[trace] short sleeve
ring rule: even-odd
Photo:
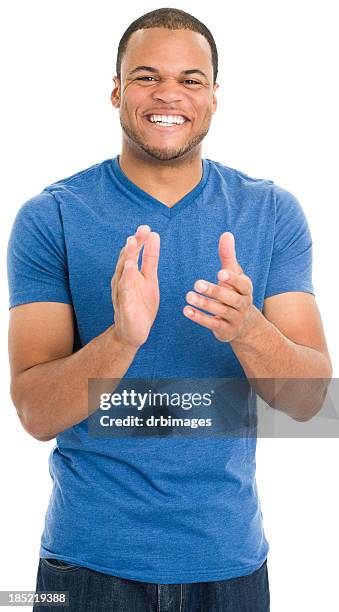
[[[62,221],[58,203],[52,194],[47,191],[43,191],[24,203],[16,214],[10,234],[7,249],[7,271],[9,295],[9,308],[25,303],[41,301],[48,301],[72,303],[68,277],[68,268]]]
[[[288,191],[274,184],[275,198],[275,228],[273,249],[265,293],[265,298],[277,294],[285,292],[307,292],[315,295],[312,279],[312,260],[313,254],[312,239],[308,223],[304,212],[297,198]]]

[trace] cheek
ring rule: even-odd
[[[205,130],[210,125],[212,117],[212,111],[209,107],[208,109],[204,108],[201,112],[200,117],[200,126],[202,126]]]
[[[137,121],[141,121],[141,117],[143,110],[150,106],[150,103],[146,101],[146,95],[142,92],[130,89],[132,91],[126,92],[121,106],[123,109],[124,114],[129,116],[132,120]]]
[[[206,98],[197,104],[195,106],[197,114],[200,119],[201,123],[204,123],[210,120],[213,114],[213,110],[212,101],[209,97],[206,96]]]

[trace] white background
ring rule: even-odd
[[[16,211],[29,198],[51,183],[119,153],[121,134],[117,111],[112,108],[110,101],[117,46],[124,31],[135,18],[164,4],[126,1],[118,5],[107,0],[12,1],[2,3],[1,28],[1,118],[2,168],[1,237],[2,358],[1,463],[3,501],[1,508],[1,556],[0,589],[34,590],[38,559],[38,548],[51,487],[47,461],[54,442],[37,442],[22,429],[9,396],[9,376],[7,360],[8,297],[5,266],[7,239]],[[212,30],[219,50],[218,109],[204,143],[203,155],[254,176],[271,179],[294,194],[303,206],[312,232],[314,251],[313,282],[334,367],[333,377],[338,377],[338,275],[336,266],[338,242],[338,92],[337,88],[338,24],[335,14],[336,2],[240,0],[236,2],[195,2],[169,3],[196,16]],[[337,439],[281,440],[258,440],[257,461],[257,481],[270,551],[268,559],[272,612],[334,612],[338,610],[339,521],[338,476],[339,445]]]

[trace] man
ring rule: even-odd
[[[203,437],[150,435],[103,438],[88,434],[88,379],[252,378],[266,400],[269,394],[261,379],[331,378],[331,365],[312,283],[312,240],[303,210],[294,196],[269,180],[257,179],[201,156],[201,147],[217,105],[217,50],[211,32],[193,16],[176,9],[158,9],[132,22],[120,41],[111,101],[119,111],[122,130],[122,153],[49,186],[22,206],[14,222],[7,252],[11,310],[9,343],[12,397],[23,427],[38,440],[57,439],[49,460],[53,489],[41,542],[36,591],[69,591],[70,610],[193,611],[267,612],[269,608],[267,561],[268,548],[255,481],[255,437]],[[285,409],[296,420],[308,420],[319,408],[318,403],[296,401]]]

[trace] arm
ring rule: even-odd
[[[72,305],[49,302],[38,302],[18,306],[11,309],[9,329],[9,348],[11,375],[11,396],[21,422],[25,430],[38,440],[44,441],[52,439],[60,432],[84,420],[88,415],[88,378],[112,378],[121,379],[134,359],[137,349],[123,343],[117,336],[113,325],[72,355],[74,332],[74,318]]]
[[[332,374],[332,367],[319,311],[313,295],[301,292],[287,292],[265,298],[263,314],[252,304],[250,315],[243,332],[230,343],[245,372],[246,376],[261,397],[270,405],[284,411],[296,420],[307,420],[321,409]]]
[[[229,342],[250,383],[266,403],[277,409],[284,411],[296,420],[308,420],[322,407],[332,373],[332,369],[319,312],[313,295],[301,292],[285,292],[265,299],[263,315],[252,302],[252,284],[249,278],[242,273],[231,272],[228,268],[229,278],[228,287],[222,282],[218,285],[205,281],[203,295],[187,293],[187,300],[192,303],[192,295],[196,298],[195,305],[213,314],[212,317],[196,309],[185,307],[184,313],[197,323],[210,329],[220,341]],[[202,291],[199,280],[195,286],[197,291]]]
[[[306,258],[304,249],[305,239],[301,244],[296,240],[292,241],[296,270],[292,270],[291,261],[288,265],[288,255],[292,258],[291,250],[283,255],[287,261],[285,268],[281,265],[272,271],[267,291],[275,293],[264,300],[263,314],[253,305],[253,286],[250,278],[245,275],[236,257],[234,236],[229,232],[223,232],[219,242],[219,253],[223,269],[218,272],[219,285],[205,281],[202,288],[200,279],[193,287],[200,293],[189,292],[186,296],[188,302],[211,313],[212,317],[194,308],[184,308],[184,314],[197,323],[210,329],[219,341],[229,342],[251,384],[262,398],[273,407],[286,412],[296,420],[309,420],[322,406],[332,372],[332,367],[327,347],[319,311],[313,295],[306,290],[312,288],[309,278],[311,268],[310,247]],[[286,289],[294,284],[306,289]]]
[[[51,302],[30,303],[14,307],[11,311],[9,331],[9,350],[11,373],[11,395],[23,427],[38,440],[50,440],[60,432],[88,417],[88,378],[115,378],[118,383],[128,369],[141,345],[146,341],[159,306],[159,292],[157,274],[159,251],[159,236],[147,226],[135,234],[121,251],[112,281],[112,298],[115,314],[115,323],[78,351],[72,354],[74,334],[74,314],[71,304]],[[138,271],[138,255],[143,245],[142,270]],[[111,382],[109,388],[113,391]]]

